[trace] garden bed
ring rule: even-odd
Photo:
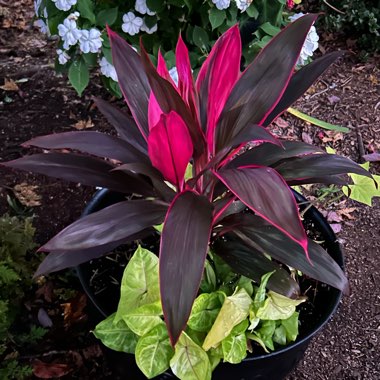
[[[53,63],[56,41],[46,41],[32,26],[33,1],[23,0],[13,4],[24,12],[15,12],[14,19],[0,18],[0,86],[8,79],[14,81],[18,88],[0,89],[0,160],[4,161],[20,157],[25,152],[19,145],[34,136],[74,130],[83,127],[111,133],[111,128],[93,105],[91,98],[94,94],[109,100],[110,96],[101,87],[96,78],[80,99],[67,83],[67,79],[54,75]],[[335,205],[342,212],[335,224],[342,228],[338,235],[346,254],[347,272],[351,287],[351,295],[343,298],[342,304],[334,319],[310,346],[303,361],[288,380],[315,379],[374,379],[380,377],[379,363],[380,301],[378,288],[380,281],[380,244],[378,239],[380,231],[380,202],[375,199],[373,208],[349,201]],[[340,153],[358,161],[363,153],[379,152],[380,114],[379,96],[380,86],[380,74],[373,58],[364,63],[356,61],[355,54],[349,54],[330,69],[296,107],[312,116],[351,128],[348,134],[331,133],[286,115],[273,126],[274,133],[289,138],[297,138],[323,146],[329,145]],[[25,363],[30,363],[41,370],[43,363],[55,362],[62,375],[67,370],[67,378],[112,378],[95,339],[85,331],[92,327],[86,323],[85,300],[77,290],[79,286],[74,277],[67,275],[54,275],[34,289],[26,303],[24,320],[38,322],[37,314],[40,309],[46,310],[54,325],[42,342],[27,352],[19,351]],[[94,189],[10,170],[0,167],[0,215],[10,210],[6,196],[14,197],[14,186],[27,183],[28,197],[34,201],[34,206],[25,209],[35,215],[33,223],[37,230],[36,241],[41,244],[78,217],[93,193]],[[325,34],[322,45],[326,51],[336,50],[336,45],[346,48],[341,42],[334,42]],[[379,164],[372,164],[373,171],[379,175]],[[62,295],[69,288],[70,294]],[[48,365],[46,371],[52,370]],[[34,196],[31,189],[40,199]]]

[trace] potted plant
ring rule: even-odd
[[[99,108],[116,128],[119,138],[95,132],[69,132],[36,138],[24,144],[50,150],[50,152],[28,156],[3,164],[10,167],[37,172],[90,185],[102,186],[119,193],[117,202],[80,219],[64,229],[39,249],[50,252],[36,273],[42,274],[76,265],[105,255],[122,244],[149,236],[157,225],[163,224],[159,242],[159,283],[155,284],[154,294],[159,294],[160,302],[150,296],[151,290],[146,287],[133,306],[124,296],[120,313],[129,313],[128,307],[155,305],[167,327],[155,337],[164,344],[185,351],[198,344],[185,331],[204,274],[207,254],[221,258],[235,273],[264,284],[267,289],[289,299],[298,299],[300,295],[299,285],[294,279],[294,268],[309,277],[345,292],[349,290],[347,280],[341,268],[322,247],[307,236],[299,212],[295,197],[288,185],[312,183],[346,183],[345,173],[370,174],[350,159],[330,154],[305,143],[281,140],[271,134],[266,127],[301,95],[329,65],[339,57],[340,53],[326,55],[294,73],[294,69],[307,33],[318,16],[309,13],[288,26],[271,41],[244,72],[240,73],[241,42],[238,27],[234,26],[219,38],[201,69],[194,85],[187,48],[180,37],[175,51],[179,84],[173,82],[160,53],[156,70],[141,44],[141,56],[118,35],[109,30],[113,59],[120,86],[133,118],[101,100],[96,101]],[[255,319],[254,295],[244,313]],[[221,339],[205,345],[204,350],[218,349]],[[243,321],[238,318],[225,331],[227,335]],[[200,378],[211,378],[211,361]],[[55,152],[63,148],[88,154]],[[244,288],[236,286],[234,295]],[[322,238],[330,232],[322,232]]]

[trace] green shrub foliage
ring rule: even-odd
[[[358,46],[359,47],[366,50],[375,52],[380,50],[380,0],[336,0],[329,3],[344,13],[339,13],[326,5],[325,3],[321,2],[323,10],[327,13],[326,17],[324,19],[329,30],[343,32],[347,34],[350,38],[357,38]]]

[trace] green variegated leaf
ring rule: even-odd
[[[245,289],[238,289],[233,295],[226,298],[218,315],[202,346],[205,351],[206,351],[213,347],[217,347],[223,339],[229,335],[234,327],[248,317],[250,307],[252,303],[252,299],[246,291]]]
[[[221,308],[223,301],[224,297],[223,293],[219,292],[213,293],[204,293],[197,297],[193,305],[192,311],[190,317],[188,321],[188,326],[192,329],[196,331],[203,332],[208,332],[212,326]]]
[[[247,277],[243,276],[241,276],[237,284],[237,287],[240,288],[244,288],[251,297],[253,293],[253,289],[252,280]]]
[[[222,345],[220,345],[216,348],[212,348],[209,350],[207,352],[210,362],[212,371],[213,371],[223,358],[223,352]]]
[[[94,331],[94,335],[101,340],[104,345],[116,351],[134,354],[138,338],[129,328],[123,320],[115,322],[116,313],[114,313],[108,317],[97,325]]]
[[[165,324],[161,318],[162,312],[161,302],[158,301],[152,304],[143,305],[123,316],[124,320],[130,329],[137,335],[142,336],[146,334],[156,326],[160,324]]]
[[[273,335],[273,341],[278,344],[281,345],[286,345],[287,340],[286,337],[286,331],[283,325],[282,324],[277,327],[276,327],[275,331]]]
[[[222,346],[224,361],[234,364],[240,363],[247,355],[247,340],[245,332],[248,327],[248,320],[246,319],[238,325],[234,327],[229,336],[222,341]]]
[[[296,306],[306,301],[306,297],[301,297],[296,300],[285,297],[279,294],[272,291],[268,291],[268,297],[265,301],[263,306],[260,307],[257,311],[256,316],[261,319],[266,320],[273,320],[286,319],[292,316],[296,309]]]
[[[130,260],[124,272],[121,284],[121,295],[115,320],[118,321],[133,310],[140,306],[160,301],[158,273],[158,257],[151,252],[139,246]]]
[[[174,351],[170,344],[170,343],[166,327],[163,323],[154,328],[147,334],[140,338],[137,344],[135,354],[137,365],[147,378],[153,378],[166,371],[169,367],[170,359],[173,355]]]
[[[294,312],[288,319],[285,319],[281,321],[282,325],[285,329],[287,342],[290,342],[295,341],[298,335],[298,322],[299,314],[298,312]]]
[[[188,335],[183,331],[175,347],[175,353],[173,357],[170,361],[170,366],[174,374],[181,380],[211,380],[211,365],[207,353],[202,348],[192,341]]]

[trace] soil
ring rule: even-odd
[[[8,161],[28,152],[19,145],[32,137],[51,133],[75,130],[74,125],[81,121],[94,123],[92,129],[111,133],[111,128],[92,104],[91,97],[95,95],[111,101],[110,95],[104,91],[96,77],[80,99],[65,78],[55,75],[53,65],[57,41],[45,39],[33,25],[33,2],[29,0],[18,0],[9,5],[7,1],[0,0],[0,9],[11,12],[0,12],[0,87],[7,78],[17,82],[18,91],[0,90],[0,161]],[[351,294],[343,298],[338,312],[320,335],[312,342],[304,358],[287,380],[380,379],[380,294],[379,290],[380,276],[380,201],[376,199],[372,208],[347,199],[319,206],[329,211],[343,211],[335,227],[342,230],[337,234],[346,255],[346,268],[351,287]],[[324,121],[349,127],[350,132],[345,134],[330,132],[308,124],[288,115],[284,116],[273,125],[273,132],[287,138],[297,138],[323,146],[330,145],[339,153],[358,161],[366,154],[380,151],[380,106],[379,99],[380,87],[379,60],[376,56],[364,63],[358,61],[355,52],[351,52],[329,70],[294,107]],[[28,307],[25,312],[30,320],[38,321],[37,314],[42,307],[54,321],[54,327],[40,345],[27,354],[19,350],[26,363],[31,363],[35,370],[43,363],[71,365],[65,378],[94,379],[113,378],[93,336],[82,332],[91,329],[85,317],[85,300],[75,277],[69,274],[61,274],[47,278],[33,290]],[[38,244],[43,244],[62,228],[77,218],[94,192],[92,188],[11,170],[0,167],[0,214],[7,212],[33,214]],[[344,41],[334,41],[334,36],[325,34],[320,45],[326,52],[347,47]],[[16,197],[15,185],[27,183],[27,207],[20,204]],[[61,298],[50,289],[61,289],[65,287],[72,289],[74,295]],[[372,173],[380,174],[379,163],[372,163]],[[14,200],[13,209],[8,205],[7,197]],[[65,312],[64,304],[69,305],[71,313]],[[309,194],[316,195],[313,187]]]

